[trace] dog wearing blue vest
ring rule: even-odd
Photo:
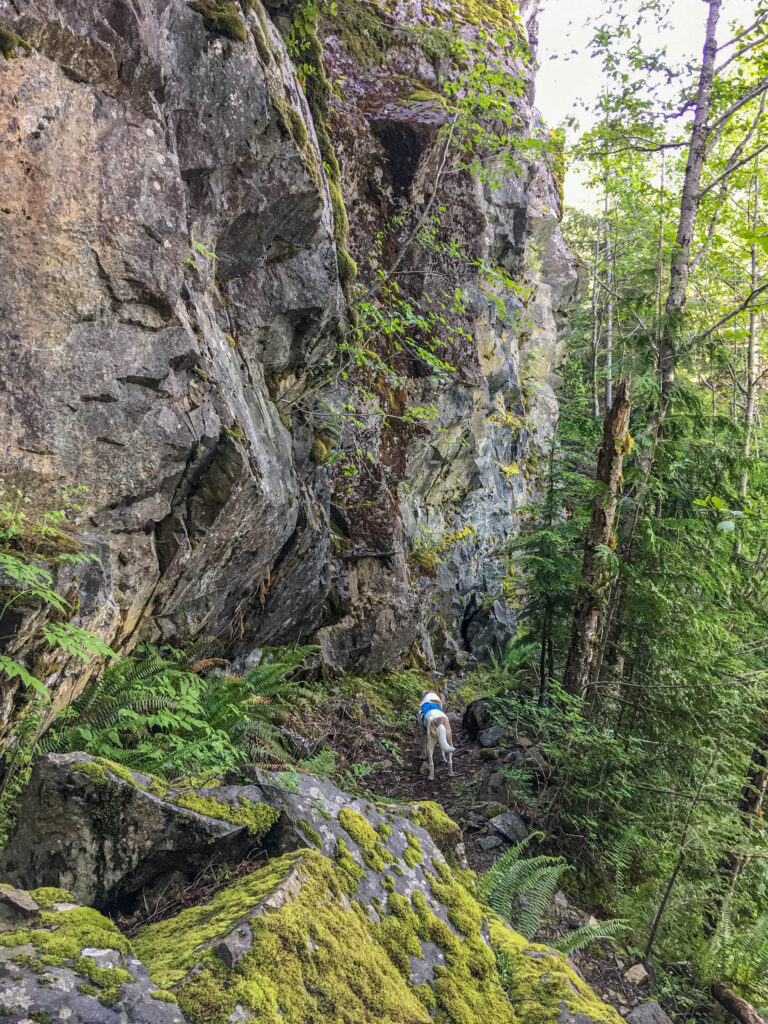
[[[423,692],[419,714],[419,720],[423,735],[423,759],[429,761],[429,780],[434,780],[434,749],[439,744],[444,761],[448,761],[449,769],[448,774],[453,778],[452,754],[456,748],[452,745],[452,735],[450,723],[443,710],[443,698],[437,693],[433,691]]]

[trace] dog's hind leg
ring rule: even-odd
[[[434,757],[434,750],[435,744],[433,736],[429,736],[426,742],[430,770],[428,778],[430,780],[434,780],[435,776]]]
[[[452,751],[448,755],[449,772],[448,773],[450,777],[454,776],[452,761]]]

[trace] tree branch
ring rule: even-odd
[[[737,307],[724,316],[700,336],[701,339],[708,337],[724,324],[743,311],[751,304],[754,298],[768,290],[768,282],[758,288],[752,290],[743,302]]]

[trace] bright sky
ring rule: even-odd
[[[590,17],[599,16],[606,6],[603,0],[542,0],[539,21],[539,69],[537,77],[536,102],[546,121],[553,127],[560,125],[569,114],[574,113],[579,100],[591,101],[601,90],[601,76],[599,64],[591,60],[587,47],[592,31],[586,23]],[[668,54],[676,60],[699,55],[702,51],[707,7],[701,0],[669,0],[672,28],[666,41]],[[718,35],[720,43],[730,39],[729,23],[736,19],[749,25],[756,0],[724,0]],[[568,205],[591,208],[597,200],[580,182],[576,169],[569,168],[565,186],[565,200]],[[657,46],[659,41],[655,34],[647,41],[649,48]],[[640,0],[626,0],[630,7],[640,7]]]

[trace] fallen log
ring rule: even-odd
[[[765,1018],[748,1002],[731,989],[721,983],[712,987],[712,993],[715,999],[733,1016],[743,1024],[768,1024]]]

